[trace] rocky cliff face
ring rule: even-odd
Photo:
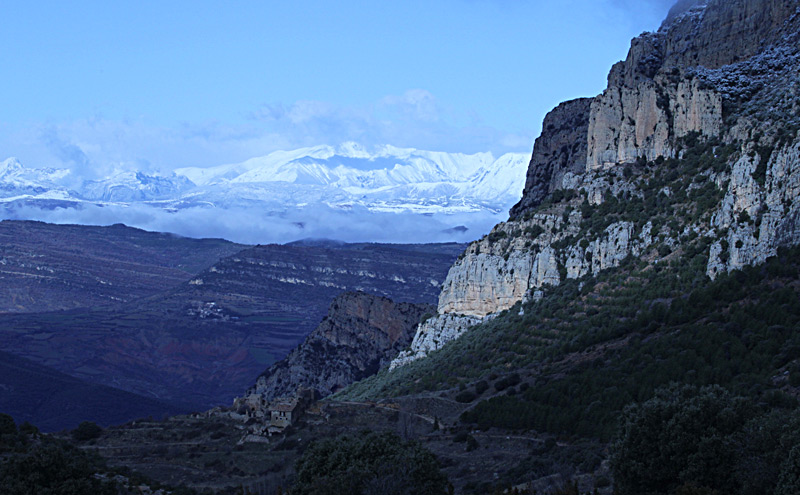
[[[515,217],[526,209],[537,206],[550,193],[555,189],[561,187],[561,181],[566,173],[581,173],[585,167],[586,147],[585,138],[589,123],[591,98],[582,98],[562,103],[546,115],[543,124],[543,133],[536,140],[531,161],[528,170],[522,200],[511,209],[511,216]]]
[[[651,161],[659,157],[674,157],[676,138],[684,137],[691,132],[698,132],[707,136],[719,136],[722,120],[722,103],[720,95],[711,90],[703,88],[698,80],[683,79],[679,73],[644,80],[632,87],[614,84],[592,101],[588,130],[586,166],[589,170],[605,169],[621,164],[634,162],[641,157]],[[619,72],[626,68],[626,64],[614,68]],[[612,70],[612,78],[626,79],[621,75],[614,76]]]
[[[766,151],[745,154],[734,163],[729,177],[728,188],[720,206],[711,221],[719,236],[711,247],[707,272],[709,276],[714,277],[721,272],[763,262],[766,258],[775,254],[779,246],[796,244],[800,239],[800,233],[797,229],[798,201],[800,194],[800,141],[796,140],[773,151],[771,157],[764,156]],[[758,165],[766,163],[763,185],[759,183]]]
[[[314,389],[322,396],[326,396],[355,381],[375,373],[410,343],[418,323],[426,312],[431,313],[436,309],[428,304],[396,303],[387,298],[360,292],[347,292],[338,296],[331,304],[328,314],[312,333],[284,359],[270,367],[257,381],[255,387],[248,391],[248,395],[259,395],[268,401],[276,397],[291,396],[301,387]]]
[[[481,322],[482,318],[471,316],[466,316],[449,313],[444,313],[428,319],[416,328],[410,348],[401,352],[391,363],[390,370],[413,361],[426,357],[428,353],[439,349],[446,343],[459,337],[471,327]]]
[[[678,2],[657,33],[662,40],[660,53],[665,67],[682,66],[699,66],[715,68],[745,60],[758,54],[773,45],[785,42],[790,36],[795,39],[800,28],[800,19],[797,15],[797,2],[793,0],[697,0],[688,2]]]
[[[566,102],[548,114],[534,148],[523,198],[512,210],[510,220],[495,227],[489,235],[469,246],[450,270],[439,298],[438,317],[420,328],[411,350],[394,363],[395,367],[428,354],[432,334],[439,346],[463,333],[463,318],[486,318],[525,299],[541,297],[543,290],[566,279],[590,276],[634,258],[652,264],[677,261],[683,251],[701,249],[707,254],[707,276],[765,261],[780,246],[800,243],[800,136],[800,5],[794,0],[690,0],[678,2],[657,33],[646,33],[633,40],[627,58],[610,69],[607,89],[597,97]]]
[[[463,258],[451,268],[440,295],[438,309],[440,313],[454,313],[482,317],[501,309],[505,309],[522,299],[530,288],[538,288],[546,284],[558,284],[560,280],[559,268],[555,252],[549,244],[541,242],[534,243],[528,239],[530,246],[517,246],[524,237],[519,236],[517,230],[508,231],[509,227],[513,229],[518,224],[502,224],[493,231],[496,235],[502,235],[503,239],[496,241],[493,237],[489,237],[473,245]]]

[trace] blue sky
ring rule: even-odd
[[[178,167],[233,163],[281,149],[354,140],[368,146],[382,143],[442,151],[479,152],[530,151],[545,113],[562,100],[601,93],[610,66],[625,56],[631,38],[643,31],[657,29],[672,0],[513,0],[295,1],[146,1],[4,2],[0,5],[3,28],[0,32],[0,159],[16,155],[27,167],[67,166],[85,169],[86,177],[128,167],[163,172]]]

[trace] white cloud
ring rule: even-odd
[[[367,145],[388,144],[432,150],[466,152],[492,151],[498,153],[530,149],[534,136],[519,136],[480,124],[480,119],[472,114],[461,116],[447,110],[432,93],[423,89],[411,89],[399,95],[388,95],[369,105],[361,106],[346,106],[317,101],[298,101],[291,105],[267,104],[250,115],[252,119],[262,125],[264,129],[284,137],[298,147],[319,144],[336,144],[346,141],[355,141]]]
[[[234,126],[217,123],[185,124],[173,127],[158,126],[141,120],[112,120],[101,118],[91,118],[53,124],[37,124],[0,133],[0,160],[14,155],[25,165],[32,168],[54,167],[72,169],[77,178],[90,179],[107,176],[119,171],[136,170],[147,172],[168,172],[180,166],[210,166],[240,161],[276,150],[293,147],[295,143],[281,135],[261,129],[252,124]]]
[[[432,122],[436,122],[440,120],[441,110],[436,98],[429,91],[422,89],[412,89],[407,91],[401,95],[392,95],[385,97],[381,100],[380,105],[390,112],[397,112],[406,120],[411,121]]]

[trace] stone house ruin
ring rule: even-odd
[[[281,428],[284,428],[291,425],[298,418],[301,411],[300,407],[300,402],[297,397],[289,399],[277,399],[269,405],[270,421],[270,426]]]

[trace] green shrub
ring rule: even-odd
[[[505,231],[499,230],[495,230],[491,232],[490,232],[487,237],[490,244],[493,244],[502,239],[506,238],[508,235]]]
[[[17,427],[13,417],[7,414],[0,413],[0,435],[12,435],[17,433]]]
[[[78,427],[72,431],[72,435],[73,439],[79,442],[84,442],[98,438],[103,434],[103,429],[95,423],[89,421],[85,421],[80,423]]]
[[[465,430],[460,430],[454,435],[453,440],[454,443],[462,443],[467,441],[468,437],[470,437],[469,433]]]
[[[756,151],[759,157],[759,161],[752,175],[754,180],[761,186],[764,186],[766,179],[767,166],[772,154],[774,150],[772,147],[764,146],[757,146]]]
[[[34,425],[27,421],[24,421],[19,427],[19,431],[27,435],[34,435],[39,434],[39,429]]]
[[[535,226],[525,228],[524,232],[530,237],[532,238],[536,238],[544,232],[544,230],[541,226],[537,225],[533,225]]]
[[[518,373],[514,373],[499,380],[494,384],[494,388],[499,392],[504,390],[509,387],[516,385],[521,381],[520,375]]]
[[[796,445],[791,450],[782,465],[779,479],[777,487],[775,491],[775,495],[797,495],[800,491],[800,445]]]
[[[456,395],[455,398],[456,401],[462,403],[468,403],[474,401],[477,397],[475,392],[469,390],[465,390]]]
[[[102,481],[93,476],[98,471],[86,454],[77,449],[50,443],[36,446],[27,453],[11,457],[0,464],[0,493],[12,495],[66,494],[73,495],[118,495],[118,490],[113,482]]]
[[[800,370],[797,368],[790,372],[789,378],[789,382],[791,386],[796,387],[800,387]]]
[[[752,223],[752,220],[750,216],[746,210],[742,210],[738,218],[738,223],[744,224],[745,223]]]

